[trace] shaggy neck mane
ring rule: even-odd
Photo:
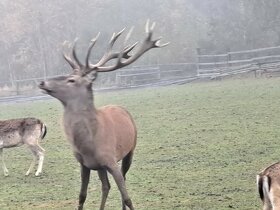
[[[93,98],[93,94],[92,89],[91,92],[90,90],[86,96],[79,96],[78,98],[74,98],[70,100],[69,100],[65,103],[63,103],[65,111],[70,112],[88,111],[94,111],[96,110],[94,105]]]

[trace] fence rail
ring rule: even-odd
[[[210,55],[212,54],[202,54],[200,49],[197,50],[198,55],[197,58],[197,77],[209,77],[213,78],[245,73],[254,72],[255,76],[259,74],[268,73],[275,73],[280,71],[280,45],[275,47],[263,48],[243,51],[229,52],[222,54]]]

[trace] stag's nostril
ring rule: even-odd
[[[42,80],[39,84],[39,86],[44,86],[45,82],[43,81]]]

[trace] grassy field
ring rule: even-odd
[[[123,91],[97,94],[95,98],[96,105],[117,104],[127,107],[136,120],[139,132],[138,143],[133,164],[128,174],[127,179],[128,190],[136,209],[162,210],[183,209],[209,210],[238,209],[246,210],[260,209],[261,203],[258,197],[255,182],[255,176],[261,169],[274,162],[280,160],[280,78],[272,79],[252,79],[190,84],[186,85]],[[0,119],[34,116],[40,118],[46,123],[49,129],[46,139],[41,144],[46,150],[46,155],[42,177],[35,177],[34,173],[28,177],[24,176],[32,158],[30,152],[23,147],[4,150],[7,166],[10,172],[10,176],[0,178],[0,209],[22,209],[31,210],[48,209],[67,210],[73,209],[77,202],[80,183],[79,172],[79,165],[75,160],[63,133],[61,124],[62,108],[59,102],[52,100],[45,101],[0,105]],[[95,172],[92,172],[88,196],[84,209],[98,209],[101,195],[100,184]],[[120,195],[115,184],[111,178],[112,187],[107,203],[107,209],[121,209]]]

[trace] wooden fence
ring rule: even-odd
[[[265,48],[244,51],[230,52],[223,54],[212,55],[208,54],[202,54],[200,49],[197,50],[197,76],[200,77],[212,77],[210,78],[220,77],[237,74],[252,72],[257,76],[259,74],[280,72],[280,46],[275,47]]]

